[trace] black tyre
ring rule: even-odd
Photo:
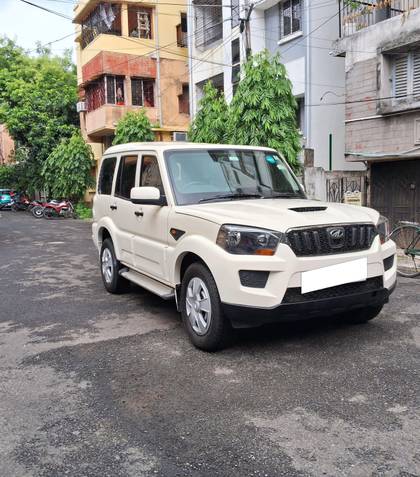
[[[108,238],[104,240],[101,249],[100,256],[101,274],[104,285],[107,291],[114,294],[118,294],[127,291],[130,287],[130,282],[120,275],[119,272],[122,266],[116,257],[112,240]]]
[[[36,206],[32,208],[31,212],[34,217],[39,219],[43,217],[43,213],[44,209],[42,206]]]
[[[215,351],[224,348],[230,340],[232,331],[230,323],[223,313],[220,299],[217,287],[213,277],[209,270],[202,264],[197,262],[190,265],[186,271],[182,280],[180,301],[181,313],[184,326],[192,343],[198,348],[207,351]]]
[[[381,311],[384,305],[378,305],[376,306],[372,306],[354,310],[354,311],[345,314],[345,322],[352,324],[363,324],[375,318]]]

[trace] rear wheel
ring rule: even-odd
[[[192,343],[198,348],[207,351],[214,351],[222,348],[226,346],[231,336],[231,324],[223,314],[221,303],[217,287],[213,277],[209,270],[202,263],[194,263],[189,266],[184,275],[181,286],[181,313],[184,326]]]
[[[34,206],[31,211],[32,215],[36,218],[42,218],[43,216],[43,209],[45,209],[41,206]]]
[[[345,321],[351,324],[363,324],[375,318],[381,311],[384,305],[378,305],[376,306],[372,306],[363,308],[349,312],[344,315]]]
[[[411,278],[420,275],[420,227],[413,225],[404,225],[398,227],[391,233],[390,238],[395,242],[397,249],[396,253],[397,263],[397,271],[399,275]]]
[[[101,274],[104,285],[107,291],[114,294],[121,293],[128,290],[130,286],[130,282],[120,275],[119,272],[121,270],[122,266],[116,257],[112,240],[108,238],[103,241],[100,254]]]

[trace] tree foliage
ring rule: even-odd
[[[243,75],[230,105],[229,112],[228,137],[230,143],[242,145],[264,146],[273,148],[280,152],[295,170],[299,169],[298,154],[301,148],[299,131],[296,118],[297,103],[292,93],[292,85],[286,74],[286,70],[278,55],[271,57],[266,51],[252,56],[243,66]]]
[[[64,198],[68,198],[76,201],[84,196],[86,189],[94,185],[94,181],[91,172],[94,164],[93,157],[93,153],[90,146],[85,142],[79,133],[75,133],[71,138],[62,140],[60,144],[55,147],[44,163],[42,169],[42,176],[45,188],[48,190],[50,196]]]
[[[204,143],[224,143],[227,139],[227,130],[228,106],[223,95],[208,81],[203,88],[204,94],[199,103],[199,109],[193,121],[192,121],[188,135],[189,140],[193,142]]]
[[[137,112],[129,112],[118,122],[115,133],[115,137],[113,141],[114,145],[132,142],[146,142],[154,140],[154,134],[151,128],[151,124],[144,109],[142,109]]]
[[[76,73],[68,52],[62,57],[51,56],[48,50],[38,50],[38,56],[31,57],[11,40],[6,38],[0,38],[0,122],[5,123],[15,142],[15,148],[17,152],[22,148],[26,150],[27,158],[25,162],[26,171],[31,179],[30,184],[31,189],[40,189],[42,185],[41,171],[43,163],[61,139],[71,137],[78,126],[78,116],[76,110],[77,94]]]

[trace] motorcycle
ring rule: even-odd
[[[43,209],[43,217],[47,219],[64,218],[76,218],[76,216],[73,205],[70,201],[64,200],[57,204],[52,202],[47,203]]]
[[[16,195],[12,197],[11,208],[11,210],[15,212],[20,211],[25,211],[29,208],[30,203],[29,199],[24,195],[16,194]]]
[[[48,204],[59,204],[60,202],[56,200],[46,201],[42,202],[35,200],[29,204],[28,211],[32,213],[32,215],[36,218],[42,218],[44,209]]]

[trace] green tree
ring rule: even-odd
[[[227,130],[228,108],[224,95],[220,94],[216,88],[210,82],[206,82],[203,90],[204,94],[199,103],[199,109],[194,119],[191,124],[188,134],[189,141],[203,143],[224,143],[227,139]]]
[[[137,112],[129,112],[118,122],[115,133],[115,137],[113,141],[114,145],[132,142],[143,142],[154,141],[154,134],[151,128],[152,127],[144,109],[142,109]]]
[[[0,122],[5,123],[11,135],[15,141],[15,147],[17,152],[23,147],[27,153],[25,164],[27,175],[31,178],[30,185],[32,189],[39,189],[42,185],[41,171],[43,163],[61,139],[70,137],[78,127],[79,122],[76,110],[77,94],[77,87],[75,67],[72,63],[69,51],[62,57],[50,56],[48,50],[39,50],[38,56],[31,57],[15,44],[12,40],[5,38],[0,38]]]
[[[244,145],[262,146],[274,148],[283,155],[293,169],[298,170],[299,166],[297,156],[301,148],[299,131],[296,118],[297,103],[292,93],[292,85],[286,74],[286,70],[278,55],[271,57],[266,51],[252,56],[244,65],[242,78],[230,105],[229,114],[228,138],[230,143]]]
[[[60,144],[55,147],[44,163],[41,172],[43,183],[51,196],[70,199],[76,201],[82,198],[86,190],[94,185],[94,180],[92,176],[92,168],[94,164],[93,157],[93,153],[90,146],[86,143],[77,131],[71,138],[62,140]]]

